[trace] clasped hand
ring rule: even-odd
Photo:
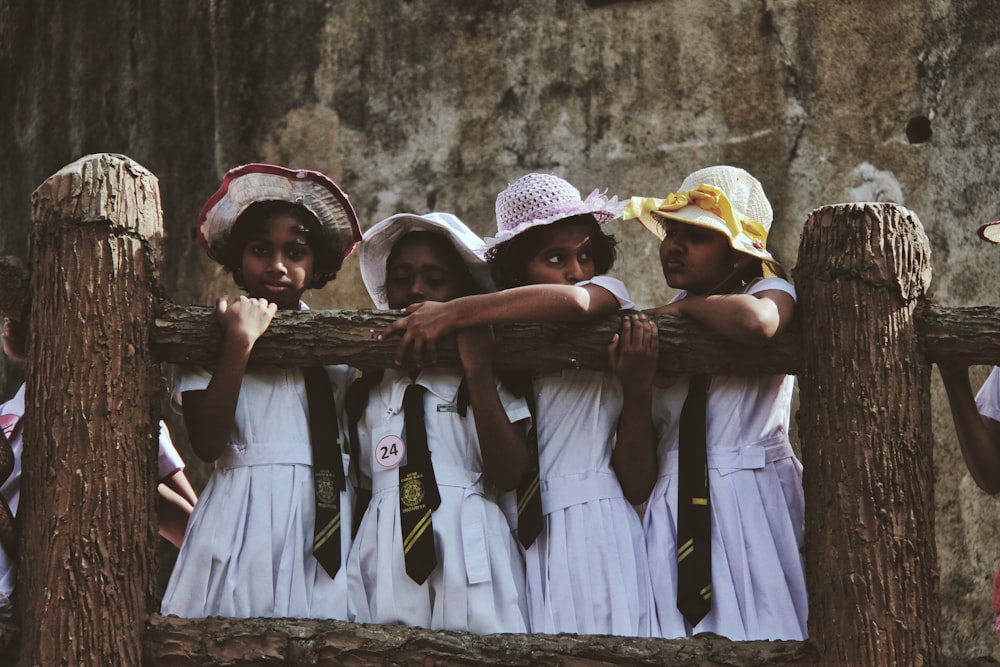
[[[394,363],[400,368],[410,359],[417,367],[431,365],[437,363],[437,341],[455,331],[456,327],[447,303],[425,301],[407,306],[403,311],[407,314],[387,326],[379,336],[380,341],[398,333],[402,333],[396,352]]]

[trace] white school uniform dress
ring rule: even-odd
[[[610,460],[623,398],[620,382],[613,374],[584,370],[567,370],[557,373],[535,375],[533,385],[537,405],[540,482],[544,527],[535,542],[525,551],[527,596],[531,632],[552,633],[607,634],[646,637],[652,634],[653,611],[650,578],[642,529],[638,514],[625,497]],[[610,291],[618,300],[622,309],[633,308],[626,286],[617,279],[602,275],[578,285],[594,284]],[[516,513],[507,511],[515,524]]]
[[[527,630],[523,591],[523,561],[506,519],[496,501],[496,494],[485,475],[471,404],[464,419],[457,412],[457,392],[463,375],[446,369],[423,370],[415,382],[427,388],[424,399],[427,439],[441,502],[431,516],[438,564],[423,584],[418,585],[406,574],[401,535],[398,485],[399,465],[384,466],[376,461],[380,443],[387,437],[406,439],[402,403],[405,390],[412,383],[408,375],[389,368],[380,385],[371,389],[365,413],[359,425],[359,463],[363,479],[372,481],[372,499],[362,519],[347,563],[351,620],[364,623],[398,624],[477,633],[521,633]],[[511,423],[530,418],[527,404],[497,385],[501,401]]]
[[[653,419],[658,438],[659,478],[646,508],[644,520],[660,635],[670,639],[709,631],[736,640],[803,640],[807,634],[807,600],[802,549],[804,534],[804,500],[801,463],[795,458],[788,436],[794,377],[781,375],[734,376],[712,375],[706,411],[712,542],[712,604],[710,612],[692,629],[677,608],[677,577],[676,548],[679,416],[688,392],[689,376],[680,376],[667,388],[654,387]],[[795,297],[794,288],[784,279],[770,278],[755,283],[745,292],[751,294],[766,290],[781,290]]]
[[[977,409],[981,417],[988,418],[1000,422],[1000,367],[994,367],[986,380],[978,392],[975,399]]]
[[[14,465],[9,476],[0,487],[0,493],[7,502],[12,514],[16,516],[19,504],[21,468],[21,460],[23,449],[23,427],[22,418],[24,413],[25,386],[23,382],[13,397],[0,406],[0,425],[9,441],[14,455]],[[16,581],[16,558],[0,547],[0,618],[11,618],[13,614],[13,597]]]
[[[194,509],[163,600],[161,613],[193,618],[213,616],[347,619],[346,579],[343,566],[332,579],[312,555],[315,513],[312,455],[308,425],[308,403],[301,369],[258,365],[247,369],[240,390],[230,439]],[[205,390],[211,378],[210,370],[183,368],[175,379],[173,398],[177,403],[185,391]],[[345,391],[357,373],[347,366],[327,366],[339,413],[343,409]],[[341,494],[341,541],[342,563],[349,549],[353,492],[349,489]],[[345,473],[348,459],[342,454]]]

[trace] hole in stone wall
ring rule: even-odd
[[[930,141],[932,134],[931,124],[929,118],[922,116],[915,116],[908,121],[906,128],[906,136],[910,144],[918,144]]]

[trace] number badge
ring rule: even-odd
[[[375,448],[374,455],[375,462],[380,468],[389,469],[398,467],[404,456],[405,452],[405,444],[400,437],[393,435],[387,435],[380,440]]]

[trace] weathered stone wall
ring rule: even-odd
[[[509,182],[532,169],[560,173],[584,190],[608,187],[611,193],[664,195],[695,168],[719,162],[744,166],[761,179],[777,211],[771,246],[788,267],[795,266],[799,230],[812,207],[844,201],[897,201],[918,213],[933,244],[935,299],[943,305],[997,304],[999,249],[986,247],[972,236],[977,223],[1000,216],[1000,166],[991,157],[1000,132],[1000,15],[987,0],[908,2],[749,0],[538,0],[532,3],[497,0],[247,2],[240,0],[77,3],[0,1],[0,254],[25,254],[32,189],[62,166],[89,152],[124,152],[160,178],[167,233],[167,291],[178,301],[204,304],[233,285],[193,244],[190,233],[198,211],[227,168],[248,161],[270,161],[326,171],[347,189],[366,227],[396,211],[452,210],[485,236],[491,231],[494,195]],[[952,656],[1000,655],[991,619],[989,584],[1000,557],[1000,524],[995,500],[979,492],[964,471],[940,390],[934,408],[944,649]],[[617,224],[611,229],[622,241],[618,271],[643,307],[667,300],[652,238],[641,230]],[[335,282],[308,299],[315,308],[368,306],[353,257]]]

